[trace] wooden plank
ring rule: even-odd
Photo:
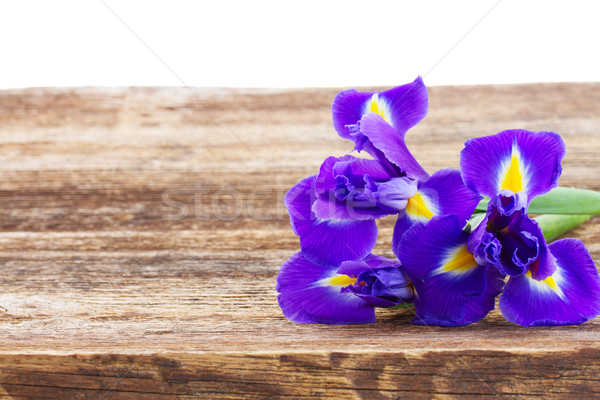
[[[600,325],[596,320],[580,326],[524,329],[506,322],[496,310],[478,324],[457,328],[410,326],[411,310],[378,310],[378,323],[366,326],[295,325],[284,318],[277,305],[274,282],[280,264],[299,248],[281,201],[286,190],[299,179],[315,172],[326,155],[343,155],[352,148],[332,130],[329,107],[337,89],[276,90],[197,89],[159,88],[85,89],[29,89],[0,92],[0,257],[3,273],[0,286],[0,398],[146,399],[185,398],[221,399],[252,398],[478,398],[600,398]],[[504,86],[431,87],[429,116],[408,134],[408,145],[428,170],[458,166],[458,153],[466,139],[512,128],[557,131],[564,137],[567,147],[561,184],[600,190],[600,139],[600,84],[540,84]],[[597,263],[600,259],[600,218],[595,218],[569,235],[583,239]],[[382,221],[377,253],[391,258],[391,232],[394,220]]]

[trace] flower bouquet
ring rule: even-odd
[[[356,155],[329,157],[323,162],[317,174],[303,179],[290,189],[284,198],[294,233],[299,236],[301,249],[283,264],[277,279],[278,302],[285,316],[298,323],[353,324],[375,322],[375,307],[414,307],[414,324],[449,326],[467,325],[482,320],[494,307],[498,296],[500,311],[507,320],[525,326],[579,324],[600,314],[600,278],[592,259],[581,240],[569,238],[551,241],[600,212],[600,193],[587,190],[557,187],[566,146],[558,134],[515,129],[468,140],[460,154],[460,170],[442,169],[430,175],[411,154],[405,143],[404,135],[427,115],[429,93],[420,77],[415,82],[380,92],[341,91],[332,103],[333,125],[338,135],[353,142]],[[395,260],[372,254],[378,235],[376,220],[390,216],[397,218],[392,239]],[[357,157],[366,153],[370,158]]]

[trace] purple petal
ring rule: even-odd
[[[514,193],[507,190],[502,190],[499,195],[491,198],[488,206],[486,223],[488,227],[488,230],[495,231],[501,230],[509,226],[511,222],[518,216],[526,214],[527,200],[524,192]]]
[[[356,124],[367,111],[367,104],[370,100],[374,92],[359,92],[354,89],[339,92],[334,99],[332,106],[333,126],[341,138],[353,140],[347,126]]]
[[[418,183],[418,196],[415,196],[408,200],[405,214],[401,215],[398,219],[394,229],[393,238],[393,247],[396,248],[404,232],[413,225],[416,221],[426,222],[432,217],[436,215],[441,215],[456,214],[460,221],[466,222],[471,216],[482,197],[473,192],[464,185],[459,170],[445,169],[436,172],[426,181]]]
[[[400,262],[396,259],[391,259],[373,254],[369,254],[364,259],[355,261],[349,261],[343,262],[337,271],[339,274],[352,275],[356,276],[362,272],[391,267],[396,267],[400,266]]]
[[[295,322],[304,323],[346,324],[371,323],[375,321],[375,313],[373,307],[363,300],[351,293],[340,291],[344,286],[335,283],[335,278],[341,276],[336,273],[336,268],[327,268],[312,263],[303,257],[302,253],[298,252],[283,264],[277,279],[278,302],[285,316]]]
[[[384,119],[398,131],[405,132],[419,122],[426,116],[428,108],[428,98],[427,89],[419,76],[411,83],[380,92],[359,92],[353,89],[340,92],[335,98],[332,105],[333,124],[335,129],[342,138],[355,140],[346,126],[357,124],[364,114],[371,112],[379,113]]]
[[[395,297],[393,301],[388,299],[371,295],[361,293],[360,291],[354,291],[351,286],[348,288],[343,289],[345,292],[352,293],[359,298],[366,302],[370,305],[374,307],[384,308],[388,308],[396,306],[405,302],[399,298]]]
[[[507,320],[524,326],[557,325],[579,324],[595,317],[600,313],[600,279],[595,265],[583,243],[576,239],[563,239],[549,245],[549,250],[556,259],[556,269],[553,275],[543,280],[536,280],[529,274],[509,279],[504,292],[500,297],[500,309]]]
[[[355,222],[362,221],[369,221],[384,217],[388,215],[397,213],[397,210],[393,210],[387,207],[382,209],[374,196],[359,202],[355,201],[339,201],[331,196],[322,196],[317,199],[313,205],[312,211],[323,221]]]
[[[330,157],[325,160],[315,181],[315,190],[317,197],[312,209],[318,219],[336,219],[359,220],[376,219],[390,214],[394,214],[403,209],[406,205],[407,198],[412,196],[416,191],[416,184],[412,181],[405,177],[390,177],[379,161],[367,159],[361,159],[351,156],[347,156],[340,158]]]
[[[356,284],[347,287],[347,289],[371,304],[378,307],[389,307],[406,302],[411,302],[414,296],[414,290],[410,279],[404,273],[400,267],[390,267],[369,271],[365,271],[358,275]]]
[[[525,273],[529,270],[530,265],[538,259],[540,252],[540,248],[544,245],[543,236],[541,230],[537,224],[533,224],[527,215],[520,211],[510,225],[504,229],[494,233],[501,246],[500,262],[496,265],[501,272],[512,277],[519,276]]]
[[[429,198],[432,203],[436,205],[437,211],[436,215],[456,214],[459,220],[466,222],[471,216],[482,197],[467,188],[463,183],[460,171],[451,169],[444,169],[438,171],[431,176],[427,181],[419,182],[419,193]],[[407,210],[410,215],[410,210]]]
[[[459,326],[466,325],[477,322],[487,315],[495,306],[495,297],[502,292],[504,284],[502,275],[494,268],[480,266],[473,280],[478,278],[483,270],[481,277],[484,290],[482,294],[476,299],[470,300],[467,298],[464,304],[464,313],[461,319],[453,321],[449,320],[445,315],[445,311],[441,312],[442,318],[438,315],[430,313],[421,318],[418,313],[415,319],[411,322],[418,325],[455,326]],[[448,291],[445,293],[441,292],[437,294],[435,286],[431,286],[429,292],[438,297],[438,301],[443,302],[442,298],[448,295],[452,295],[452,289],[442,285],[440,289]],[[468,285],[467,281],[462,284]],[[457,299],[453,297],[453,302]],[[439,304],[434,305],[439,307]]]
[[[373,255],[371,255],[361,261],[351,261],[343,263],[337,273],[357,277],[357,281],[352,285],[348,286],[341,290],[347,292],[351,292],[376,307],[391,307],[406,302],[412,301],[414,293],[411,281],[404,273],[400,265],[399,261]]]
[[[320,170],[315,182],[315,191],[317,195],[326,193],[338,184],[336,177],[341,176],[356,177],[360,177],[360,184],[365,185],[362,177],[367,174],[376,180],[389,179],[390,175],[378,161],[369,159],[359,158],[349,155],[338,157],[329,156],[321,165]]]
[[[392,237],[392,248],[393,252],[397,255],[399,251],[399,247],[403,236],[407,230],[411,228],[416,222],[409,217],[406,212],[401,212],[403,213],[399,213],[398,218],[395,224]]]
[[[565,154],[565,146],[559,135],[552,132],[533,132],[525,130],[507,130],[494,135],[472,139],[467,141],[461,153],[460,165],[464,181],[469,188],[478,193],[493,198],[502,190],[507,189],[514,193],[524,191],[529,202],[536,196],[547,192],[557,186],[561,170],[561,161]]]
[[[369,113],[364,115],[360,122],[360,131],[372,144],[374,148],[382,152],[386,159],[395,165],[411,179],[424,180],[428,179],[429,175],[417,161],[408,149],[405,143],[404,138],[406,131],[398,131],[386,122],[379,114],[373,113]],[[378,154],[372,154],[376,159]]]
[[[483,265],[491,265],[496,266],[501,264],[500,257],[501,257],[502,245],[493,233],[488,232],[484,229],[477,229],[471,237],[470,237],[467,248],[473,253],[478,264]],[[478,239],[472,240],[481,232],[482,236]]]
[[[408,199],[414,196],[417,191],[417,184],[405,177],[399,177],[397,178],[392,178],[385,182],[376,183],[375,186],[376,191],[374,192],[377,205],[382,208],[388,208],[392,214],[399,211],[403,211],[406,207],[408,203]]]
[[[515,278],[529,272],[537,279],[543,279],[553,274],[555,261],[549,252],[542,232],[538,223],[527,215],[518,196],[509,191],[510,196],[499,195],[491,199],[486,216],[482,222],[473,232],[469,239],[468,249],[474,254],[478,263],[482,265],[493,265],[502,273]]]
[[[428,91],[421,78],[419,77],[412,83],[393,88],[379,93],[377,102],[383,104],[383,107],[377,107],[389,110],[384,117],[397,131],[404,133],[421,121],[428,114]]]
[[[300,181],[286,193],[284,201],[290,216],[290,220],[294,233],[300,237],[300,245],[305,257],[312,262],[322,265],[338,266],[344,261],[362,259],[372,251],[377,239],[377,227],[374,220],[357,221],[343,220],[325,220],[317,219],[311,209],[315,196],[312,188],[316,176],[311,176]]]
[[[538,222],[525,215],[516,219],[507,227],[507,231],[514,231],[519,232],[520,241],[524,242],[535,243],[537,256],[533,262],[529,264],[527,250],[523,248],[517,248],[512,256],[513,262],[517,265],[520,261],[529,266],[529,273],[536,279],[544,279],[550,276],[555,272],[556,266],[556,260],[550,251]],[[505,243],[502,235],[496,235],[499,239],[500,243]]]
[[[494,308],[494,298],[501,290],[503,284],[501,274],[493,268],[488,268],[477,264],[472,254],[468,252],[466,247],[468,234],[462,231],[462,223],[455,214],[433,218],[426,224],[418,222],[406,232],[400,241],[398,256],[406,273],[414,283],[416,295],[414,300],[417,316],[413,322],[417,324],[452,326],[464,325],[478,321]]]

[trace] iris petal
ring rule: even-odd
[[[317,218],[328,220],[336,219],[345,220],[361,220],[376,219],[403,210],[409,197],[413,196],[416,191],[416,183],[405,177],[390,176],[378,161],[370,159],[363,159],[350,156],[345,156],[340,158],[330,157],[325,160],[315,181],[315,190],[317,197],[312,209]]]
[[[355,88],[338,93],[334,99],[332,106],[333,125],[339,136],[345,139],[353,140],[353,136],[350,132],[347,126],[356,124],[367,111],[367,103],[371,98],[374,92],[358,92]]]
[[[514,193],[524,191],[529,202],[536,196],[547,192],[557,186],[559,177],[562,171],[560,163],[565,154],[565,146],[559,135],[552,132],[533,132],[525,130],[507,130],[494,135],[472,139],[467,141],[461,153],[460,165],[464,180],[467,186],[476,192],[489,197],[494,197],[502,190],[508,190]]]
[[[396,224],[393,235],[393,248],[397,247],[401,238],[405,231],[417,221],[425,222],[435,215],[439,215],[456,214],[459,220],[466,222],[471,216],[482,197],[473,192],[464,185],[459,170],[445,169],[436,172],[426,181],[418,183],[418,190],[417,195],[407,201],[406,213],[400,215]]]
[[[381,218],[391,214],[395,214],[398,210],[393,210],[389,208],[384,208],[378,207],[376,196],[364,194],[357,195],[353,200],[343,201],[338,201],[330,196],[322,196],[318,198],[313,205],[312,211],[323,221],[334,222],[339,222],[340,225],[346,223],[357,221],[366,221]]]
[[[411,302],[414,293],[411,281],[403,271],[398,260],[389,259],[371,254],[361,261],[352,261],[344,262],[338,270],[338,274],[347,274],[351,276],[356,276],[356,282],[346,287],[342,290],[346,292],[351,292],[376,307],[391,307],[404,302]]]
[[[482,222],[475,229],[469,239],[468,248],[475,255],[478,262],[483,265],[493,265],[502,273],[515,278],[529,272],[537,279],[543,279],[553,274],[555,267],[555,260],[549,252],[541,229],[538,223],[527,215],[519,194],[506,196],[504,192],[490,200],[486,215]]]
[[[466,248],[468,234],[462,230],[462,223],[455,214],[433,218],[426,224],[419,222],[412,226],[401,239],[397,254],[405,271],[414,283],[416,293],[414,301],[417,314],[412,322],[418,324],[452,326],[464,325],[475,322],[486,316],[494,307],[494,297],[501,291],[503,283],[501,274],[495,268],[488,268],[477,264],[473,256]]]
[[[419,122],[426,116],[428,109],[428,98],[427,89],[420,76],[413,82],[381,92],[359,92],[353,89],[340,92],[335,98],[332,104],[332,111],[334,128],[340,136],[346,139],[354,140],[347,127],[349,125],[355,125],[367,112],[374,112],[378,114],[397,130],[404,133]]]
[[[402,212],[398,214],[398,218],[395,224],[392,237],[392,249],[397,256],[401,240],[406,231],[410,229],[417,221],[409,217],[406,212]],[[424,220],[420,222],[425,223]]]
[[[368,254],[364,259],[360,260],[351,261],[343,262],[338,270],[338,274],[357,275],[364,271],[372,270],[390,267],[396,267],[400,265],[399,261],[396,259],[390,259],[385,257],[372,254]]]
[[[375,321],[375,313],[373,307],[363,300],[352,293],[342,292],[343,285],[337,283],[335,279],[340,275],[336,273],[337,268],[323,267],[310,262],[299,251],[284,263],[277,278],[278,301],[284,315],[290,320],[301,323],[348,324],[371,323]],[[347,283],[340,279],[338,283]]]
[[[375,149],[379,151],[404,174],[412,179],[425,180],[429,178],[429,175],[417,161],[407,148],[404,138],[406,131],[398,131],[386,122],[380,115],[373,113],[368,113],[360,120],[360,131],[370,142]],[[374,158],[380,158],[379,153],[372,154]]]
[[[322,220],[317,218],[311,210],[312,205],[315,200],[315,195],[313,191],[313,184],[316,177],[310,176],[300,181],[285,194],[284,202],[289,212],[291,225],[294,233],[300,237],[300,245],[305,257],[312,262],[322,265],[338,266],[344,261],[361,259],[368,255],[375,245],[377,238],[377,227],[374,220],[357,221],[345,220]]]
[[[338,183],[337,176],[359,177],[362,182],[358,182],[364,184],[362,178],[366,173],[375,179],[388,179],[390,176],[379,162],[375,160],[358,158],[351,155],[347,155],[342,157],[335,157],[331,156],[325,159],[320,168],[320,170],[315,182],[315,191],[317,195],[324,194]]]
[[[525,326],[554,325],[565,325],[582,323],[600,314],[600,279],[594,263],[582,242],[576,239],[563,239],[549,245],[549,250],[556,261],[556,269],[552,275],[543,279],[534,279],[530,273],[514,278],[510,278],[506,285],[505,291],[500,297],[500,309],[507,320]]]
[[[417,124],[427,115],[428,109],[428,91],[421,78],[419,77],[412,83],[393,88],[379,93],[378,97],[378,101],[384,104],[389,111],[384,117],[398,132],[405,132]]]

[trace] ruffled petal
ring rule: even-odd
[[[474,230],[469,239],[468,248],[475,256],[477,262],[482,265],[493,265],[503,274],[513,277],[517,277],[529,272],[537,279],[544,279],[552,274],[555,269],[555,259],[549,252],[546,242],[539,224],[525,213],[524,199],[517,194],[503,190],[499,195],[491,199],[485,217],[479,226]]]
[[[352,282],[352,278],[337,273],[335,268],[325,268],[310,262],[299,251],[284,263],[277,278],[278,301],[284,315],[290,320],[300,323],[349,324],[371,323],[375,321],[375,315],[374,308],[365,301],[351,293],[341,291],[342,288]]]
[[[402,134],[422,120],[427,115],[428,107],[428,96],[427,89],[420,76],[413,82],[381,92],[359,92],[354,89],[340,92],[335,98],[332,104],[332,111],[334,128],[340,136],[346,139],[355,140],[346,126],[357,124],[364,114],[371,112],[377,113],[387,122]]]
[[[411,302],[414,294],[412,283],[402,270],[399,261],[373,255],[371,255],[360,261],[350,261],[343,263],[337,273],[342,274],[358,278],[355,283],[342,289],[342,291],[351,292],[376,307],[391,307],[406,302]]]
[[[417,316],[412,322],[418,324],[452,326],[464,325],[478,321],[487,315],[494,307],[494,297],[501,292],[503,283],[501,274],[493,268],[488,268],[477,264],[472,254],[467,251],[467,233],[462,230],[462,223],[455,214],[433,218],[426,224],[418,222],[404,234],[400,243],[398,256],[406,273],[414,283],[416,295],[414,300]]]
[[[405,231],[416,222],[426,222],[436,215],[456,214],[459,220],[465,223],[471,216],[481,198],[465,186],[458,170],[444,169],[436,172],[426,181],[418,182],[418,192],[408,200],[405,213],[399,216],[393,232],[393,246],[396,247]]]
[[[315,182],[315,192],[317,195],[326,193],[338,184],[337,176],[345,176],[360,180],[360,182],[351,182],[357,185],[364,185],[363,176],[367,174],[377,180],[389,179],[390,175],[382,165],[378,161],[369,159],[359,158],[349,155],[341,157],[335,157],[331,156],[325,159],[321,166]]]
[[[549,245],[549,249],[552,255],[556,260],[556,270],[552,275],[542,280],[536,280],[528,273],[516,278],[510,278],[507,283],[504,292],[500,297],[499,308],[507,320],[525,326],[537,326],[578,324],[591,319],[600,314],[600,279],[595,265],[583,243],[576,239],[563,239]]]
[[[375,219],[403,210],[409,198],[417,191],[416,183],[405,177],[391,177],[378,161],[370,159],[362,159],[351,156],[345,156],[340,158],[330,157],[322,164],[314,186],[317,197],[312,209],[317,218],[329,220],[334,219],[360,220]]]
[[[315,197],[313,190],[313,184],[316,176],[310,176],[300,181],[286,193],[284,201],[289,213],[293,232],[300,237],[300,243],[302,251],[307,259],[319,265],[338,266],[344,261],[353,260],[360,260],[369,254],[375,245],[377,238],[377,226],[374,220],[355,221],[347,220],[322,220],[317,218],[311,210]]]
[[[348,286],[341,290],[351,292],[366,301],[373,306],[386,308],[395,306],[399,304],[412,302],[414,295],[414,289],[410,281],[399,267],[389,267],[372,271],[366,271],[357,276],[357,284]]]
[[[361,134],[368,138],[374,148],[378,150],[392,163],[411,179],[424,180],[428,179],[429,175],[417,161],[407,148],[404,138],[406,131],[399,131],[395,129],[384,120],[379,114],[373,113],[368,113],[361,118],[359,127]],[[371,155],[376,158],[382,157],[377,153]],[[367,152],[370,149],[366,148]]]
[[[539,225],[529,218],[523,211],[519,211],[515,216],[511,223],[505,229],[495,232],[495,235],[501,245],[500,262],[496,265],[501,272],[512,277],[519,276],[527,272],[532,264],[539,259],[540,253],[540,249],[545,247],[545,242]]]
[[[469,188],[478,193],[490,197],[494,197],[503,189],[516,193],[522,191],[526,192],[528,203],[536,196],[547,192],[558,185],[558,179],[562,170],[560,163],[565,154],[565,148],[564,143],[559,135],[553,132],[535,132],[524,130],[507,130],[494,135],[472,139],[467,141],[461,153],[460,165],[464,181]]]

